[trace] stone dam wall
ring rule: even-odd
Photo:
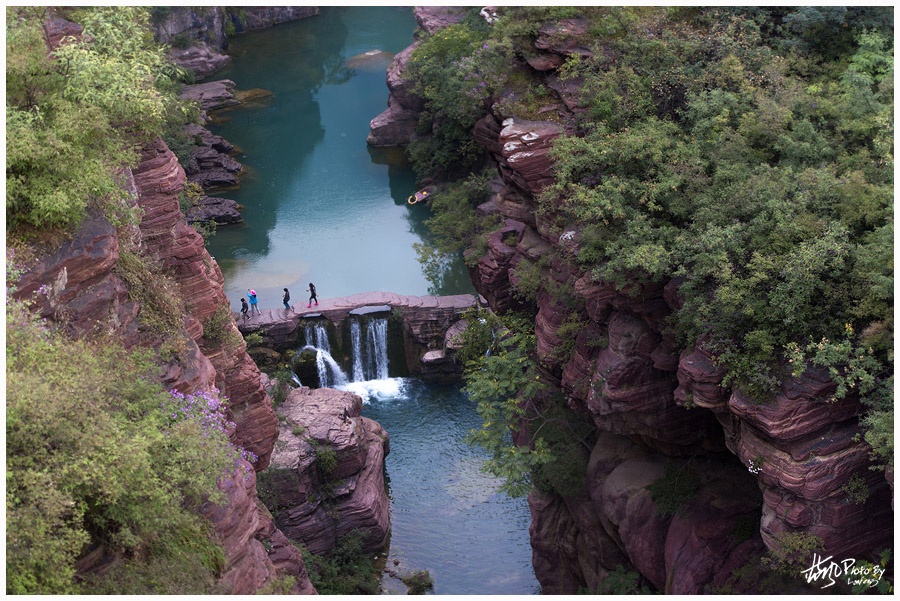
[[[289,311],[282,308],[262,310],[260,315],[245,319],[237,312],[233,318],[244,337],[258,332],[263,341],[247,350],[261,368],[274,367],[283,362],[290,363],[294,354],[307,343],[305,332],[307,325],[324,325],[327,330],[332,355],[343,367],[349,365],[350,347],[350,320],[356,316],[388,317],[390,376],[415,376],[427,381],[438,382],[458,380],[462,372],[451,355],[458,344],[456,337],[466,326],[464,315],[467,310],[486,301],[469,294],[446,296],[409,296],[383,292],[368,292],[346,297],[322,299],[310,309],[298,302]]]

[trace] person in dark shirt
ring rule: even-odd
[[[242,297],[240,300],[241,300],[241,312],[244,319],[249,319],[248,311],[249,307],[245,298]]]
[[[284,287],[283,303],[286,310],[290,310],[291,308],[289,304],[290,298],[290,294],[288,289]]]
[[[313,283],[310,282],[309,285],[308,292],[310,292],[310,297],[308,303],[308,309],[314,300],[316,305],[318,305],[316,289]]]

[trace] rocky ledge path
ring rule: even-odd
[[[443,296],[410,296],[387,292],[367,292],[345,297],[319,299],[319,304],[308,308],[303,302],[294,303],[290,311],[283,308],[261,309],[260,315],[254,315],[250,319],[242,320],[240,312],[235,313],[235,321],[239,326],[243,323],[258,326],[264,326],[298,318],[324,317],[332,321],[338,321],[349,315],[359,311],[372,312],[397,308],[403,310],[456,310],[461,312],[480,303],[486,306],[486,301],[482,298],[478,299],[470,294]]]

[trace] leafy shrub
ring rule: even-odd
[[[304,546],[300,547],[311,581],[320,594],[344,595],[377,594],[379,589],[381,575],[370,553],[363,551],[362,538],[358,532],[353,532],[338,540],[335,550],[327,556],[311,554]]]
[[[463,250],[474,245],[476,240],[494,227],[497,222],[496,216],[481,218],[476,215],[475,208],[488,199],[490,173],[484,171],[449,185],[432,197],[430,207],[432,215],[425,222],[430,234],[427,240],[414,246],[426,277],[434,290],[439,289],[452,258],[456,256]]]
[[[158,573],[150,574],[139,564],[160,568],[193,556],[192,563],[183,570],[208,575],[196,582],[211,582],[221,568],[221,555],[205,535],[209,527],[195,511],[205,499],[222,500],[216,482],[224,470],[233,470],[238,455],[221,428],[185,406],[185,399],[166,393],[156,381],[155,370],[144,354],[129,354],[111,340],[73,342],[35,322],[21,306],[9,305],[7,316],[7,593],[58,594],[80,592],[74,580],[75,563],[90,543],[102,543],[108,551],[132,557],[136,565],[127,564],[122,577],[144,592],[155,592],[166,578]],[[213,392],[208,398],[221,407]]]
[[[561,394],[548,398],[536,412],[540,415],[540,419],[532,419],[528,425],[528,433],[533,438],[542,440],[550,456],[549,460],[536,465],[533,469],[532,481],[535,487],[544,492],[551,492],[566,498],[578,498],[586,495],[586,488],[588,461],[593,442],[594,426],[590,420],[570,410]]]
[[[285,367],[281,367],[274,372],[273,376],[276,382],[271,394],[272,396],[273,407],[277,407],[282,404],[285,400],[292,387],[293,379],[293,372]]]
[[[127,283],[130,300],[140,304],[138,318],[143,326],[153,331],[173,334],[181,329],[184,307],[179,288],[174,279],[160,271],[158,267],[145,258],[134,252],[121,249],[116,265],[116,273]]]
[[[431,133],[430,137],[417,139],[407,149],[413,167],[420,176],[453,173],[466,173],[483,153],[471,138],[471,129],[477,119],[485,113],[486,103],[501,80],[503,67],[498,55],[479,45],[484,40],[485,30],[481,27],[472,27],[470,22],[457,24],[441,29],[422,42],[410,58],[404,77],[413,83],[414,91],[426,100],[427,109],[421,116],[422,125]]]
[[[314,446],[316,457],[316,467],[318,472],[321,477],[326,478],[334,471],[337,466],[337,455],[335,450],[330,446],[323,444],[319,444]]]
[[[850,501],[858,505],[864,504],[868,498],[869,494],[869,489],[864,479],[857,474],[853,474],[846,484],[841,487],[841,491],[845,493]]]
[[[63,13],[86,27],[83,40],[61,45],[51,57],[47,54],[40,24],[47,15],[40,9],[10,9],[7,33],[7,224],[68,229],[80,222],[89,206],[100,206],[116,221],[131,221],[136,218],[125,211],[125,191],[116,179],[122,165],[133,165],[138,157],[136,150],[141,141],[161,133],[171,119],[183,123],[186,116],[174,91],[178,70],[169,63],[162,48],[153,43],[148,10],[142,7],[93,7]]]
[[[766,556],[762,558],[762,565],[776,572],[786,575],[797,575],[798,570],[808,567],[808,562],[813,552],[819,553],[823,551],[823,541],[818,536],[798,531],[796,532],[786,532],[775,535],[776,540],[774,546],[770,547]]]
[[[261,595],[290,595],[297,581],[295,576],[283,575],[273,579],[262,589],[257,593]]]
[[[272,514],[277,519],[282,511],[288,508],[278,496],[277,491],[279,487],[279,483],[285,480],[292,481],[296,479],[294,472],[289,468],[281,468],[271,465],[265,469],[257,473],[257,491],[259,499]]]
[[[861,423],[866,427],[865,440],[873,449],[873,459],[883,462],[880,467],[893,466],[894,458],[893,442],[894,430],[894,411],[890,410],[871,411],[862,418]]]
[[[247,333],[244,338],[247,348],[250,348],[263,345],[264,341],[262,334],[258,331]]]
[[[560,488],[568,494],[580,489],[584,472],[580,465],[579,445],[584,435],[575,428],[568,428],[578,421],[553,412],[548,405],[546,413],[529,411],[531,403],[544,398],[548,385],[537,371],[533,358],[535,340],[530,320],[522,316],[483,314],[484,322],[473,329],[473,335],[478,336],[478,344],[465,351],[465,356],[471,357],[465,368],[466,392],[471,400],[477,403],[477,411],[482,421],[481,429],[470,432],[466,441],[483,447],[490,456],[483,467],[486,471],[504,480],[501,490],[515,497],[526,494],[537,477],[550,488]],[[531,444],[526,446],[510,446],[509,432],[521,432],[531,437]],[[485,332],[495,331],[496,338],[489,354],[479,349],[486,339]],[[559,469],[557,474],[550,474],[552,469]]]
[[[233,322],[233,316],[230,307],[225,304],[217,308],[215,312],[203,320],[203,335],[204,339],[217,346],[225,345],[234,346],[238,345],[242,339],[240,333],[236,331]]]
[[[536,303],[540,292],[544,286],[551,284],[552,280],[546,275],[550,259],[550,254],[544,254],[536,261],[532,261],[526,258],[521,259],[511,271],[513,277],[512,290],[514,295],[521,300]]]

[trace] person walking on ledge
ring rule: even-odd
[[[308,308],[311,307],[312,302],[315,301],[316,306],[318,303],[316,289],[313,283],[310,282],[309,285],[308,292],[310,292],[310,297],[308,303]]]
[[[286,310],[290,311],[291,308],[289,304],[290,298],[290,294],[288,289],[284,287],[283,303]]]
[[[248,310],[249,309],[247,301],[245,298],[241,297],[241,312],[243,319],[249,319]]]
[[[258,307],[258,298],[255,290],[248,289],[248,296],[250,304],[250,310],[251,318],[255,308],[257,315],[262,315]]]

